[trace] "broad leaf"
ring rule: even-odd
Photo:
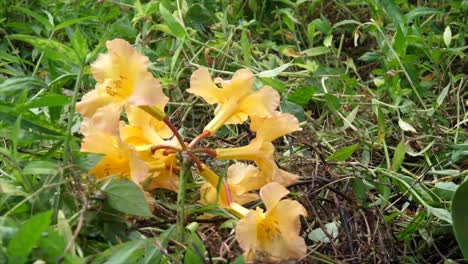
[[[453,227],[456,239],[461,250],[466,260],[468,260],[468,207],[468,181],[465,181],[456,191],[452,201],[452,211]]]
[[[148,207],[148,204],[141,189],[133,182],[129,180],[123,179],[125,180],[117,180],[113,181],[108,185],[106,189],[107,197],[107,201],[111,207],[118,211],[128,214],[142,216],[151,217],[152,215]]]

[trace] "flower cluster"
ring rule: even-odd
[[[103,54],[91,65],[92,73],[97,82],[94,90],[88,92],[76,106],[78,112],[84,116],[80,132],[84,135],[80,151],[103,154],[103,159],[88,173],[100,180],[106,180],[111,176],[131,179],[146,193],[159,187],[181,193],[186,191],[179,187],[179,174],[183,169],[181,157],[197,164],[197,173],[208,181],[200,189],[200,204],[215,204],[230,211],[241,219],[236,228],[236,237],[248,260],[264,257],[280,260],[305,256],[306,246],[303,238],[299,235],[301,227],[299,217],[308,215],[305,208],[296,201],[282,198],[288,194],[287,186],[296,182],[299,177],[278,167],[275,162],[273,141],[292,132],[301,130],[298,121],[293,115],[277,111],[281,96],[273,88],[266,86],[258,90],[253,89],[254,75],[249,69],[238,70],[231,80],[213,79],[207,70],[199,69],[192,74],[188,92],[201,97],[209,104],[216,104],[215,116],[206,126],[203,132],[190,142],[186,143],[163,111],[169,99],[164,95],[161,84],[148,70],[149,59],[136,51],[126,40],[116,39],[106,43],[108,54]],[[197,147],[198,142],[213,135],[225,124],[240,124],[250,119],[250,129],[257,134],[248,145],[234,148],[209,149]],[[198,158],[196,153],[205,153],[218,160],[231,160],[252,161],[256,166],[240,162],[231,165],[224,180]],[[258,207],[252,211],[241,205],[259,199],[263,201],[266,211]],[[127,122],[120,120],[124,111]]]

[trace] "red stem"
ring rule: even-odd
[[[229,206],[232,202],[232,199],[230,191],[229,185],[226,180],[223,180],[223,184],[225,189],[227,202]]]
[[[191,151],[194,153],[204,153],[214,158],[218,157],[217,156],[217,154],[215,150],[207,148],[198,148]]]
[[[173,150],[177,152],[181,150],[180,149],[172,146],[166,145],[154,145],[156,146],[152,146],[151,149],[152,154],[153,154],[158,150],[163,149],[170,150],[168,149]]]
[[[184,141],[182,137],[179,133],[177,129],[170,121],[167,115],[164,119],[164,122],[170,129],[174,134],[179,142],[182,148],[185,149],[186,147],[184,143]]]
[[[206,131],[204,131],[193,139],[190,143],[189,146],[191,148],[195,146],[198,142],[205,138],[210,136],[211,134],[210,132],[205,130]]]

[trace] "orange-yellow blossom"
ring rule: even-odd
[[[250,191],[257,190],[259,189],[267,183],[266,179],[260,171],[259,169],[251,165],[241,163],[237,163],[230,166],[227,171],[227,181],[232,201],[239,204],[243,204],[260,199],[258,195],[254,193],[250,193]],[[203,204],[215,204],[218,197],[218,193],[217,190],[219,179],[217,175],[205,177],[210,181],[201,187],[200,194],[200,202]],[[222,192],[218,200],[219,207],[224,208],[230,208],[225,194]],[[223,192],[225,187],[221,185]],[[201,174],[207,174],[207,172],[203,172]],[[204,170],[209,170],[208,168],[204,168]]]
[[[170,139],[173,135],[172,131],[167,126],[164,122],[157,119],[140,108],[135,106],[127,105],[125,108],[129,124],[122,127],[121,132],[121,139],[134,146],[146,146],[149,148],[155,145],[169,145],[175,147],[180,147],[176,139],[177,138]]]
[[[171,190],[177,193],[178,187],[178,173],[179,165],[178,167],[179,162],[175,154],[163,155],[163,150],[156,152],[153,156],[153,160],[147,163],[150,165],[150,175],[147,182],[143,183],[143,188],[148,191],[160,188]]]
[[[280,97],[277,91],[267,85],[258,91],[253,90],[254,75],[249,69],[241,69],[236,72],[231,80],[224,80],[220,78],[212,79],[207,69],[199,69],[192,74],[190,82],[190,87],[187,91],[201,97],[209,104],[217,104],[214,117],[204,129],[205,131],[209,131],[212,135],[225,124],[238,124],[244,122],[249,116],[264,117],[271,116],[280,103]],[[218,88],[217,83],[221,84],[222,88]]]
[[[244,218],[240,220],[236,228],[236,238],[244,252],[245,257],[248,261],[257,260],[261,261],[258,257],[265,256],[272,260],[297,259],[305,256],[307,248],[304,239],[299,235],[301,227],[300,220],[300,215],[307,216],[307,211],[299,202],[288,199],[280,200],[290,192],[287,189],[278,183],[272,182],[263,187],[260,191],[260,195],[266,207],[266,213],[262,209],[258,207],[254,210],[247,211],[242,207],[237,204],[232,204],[231,208],[241,214],[245,214]]]
[[[118,133],[118,119],[114,117],[119,110],[116,106],[109,105],[98,110],[93,117],[85,119],[82,124],[81,130],[84,136],[81,146],[81,151],[90,153],[103,154],[103,158],[88,172],[95,175],[99,179],[104,179],[109,176],[113,175],[120,177],[128,178],[138,184],[145,179],[150,168],[139,157],[136,150],[131,146],[120,140]],[[107,116],[113,117],[106,120]]]
[[[256,136],[248,145],[236,148],[216,149],[217,159],[224,160],[230,159],[247,160],[255,161],[260,168],[262,172],[266,177],[268,182],[274,181],[286,186],[294,183],[298,180],[298,176],[285,171],[279,168],[276,164],[274,158],[274,154],[275,148],[271,142],[276,139],[292,132],[302,130],[299,126],[298,120],[292,115],[288,113],[284,113],[276,112],[274,116],[266,118],[251,117],[250,129],[256,132]]]
[[[163,106],[169,99],[163,94],[161,84],[148,70],[149,59],[138,52],[126,41],[122,39],[115,39],[105,42],[109,53],[105,54],[101,54],[95,62],[91,66],[92,73],[97,82],[95,89],[84,95],[81,101],[76,106],[77,111],[86,117],[90,117],[94,115],[99,108],[111,104],[120,107],[126,104],[145,107],[152,111],[162,120],[165,116]]]

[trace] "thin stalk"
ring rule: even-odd
[[[164,118],[164,122],[170,129],[174,134],[179,142],[182,148],[185,149],[186,147],[184,141],[182,137],[175,126],[171,123],[168,117],[167,116]]]
[[[73,120],[76,112],[75,108],[78,96],[79,89],[82,81],[83,73],[83,66],[80,66],[80,67],[73,91],[72,102],[70,106],[67,125],[64,146],[63,160],[64,162],[65,163],[69,161],[70,142],[71,136],[71,129],[73,124]]]
[[[187,182],[190,176],[192,178],[191,166],[193,162],[192,158],[186,153],[182,153],[183,160],[182,161],[182,166],[180,172],[178,193],[177,202],[177,219],[176,226],[177,240],[182,243],[184,243],[185,231],[185,225],[186,213],[185,206],[186,194]]]

